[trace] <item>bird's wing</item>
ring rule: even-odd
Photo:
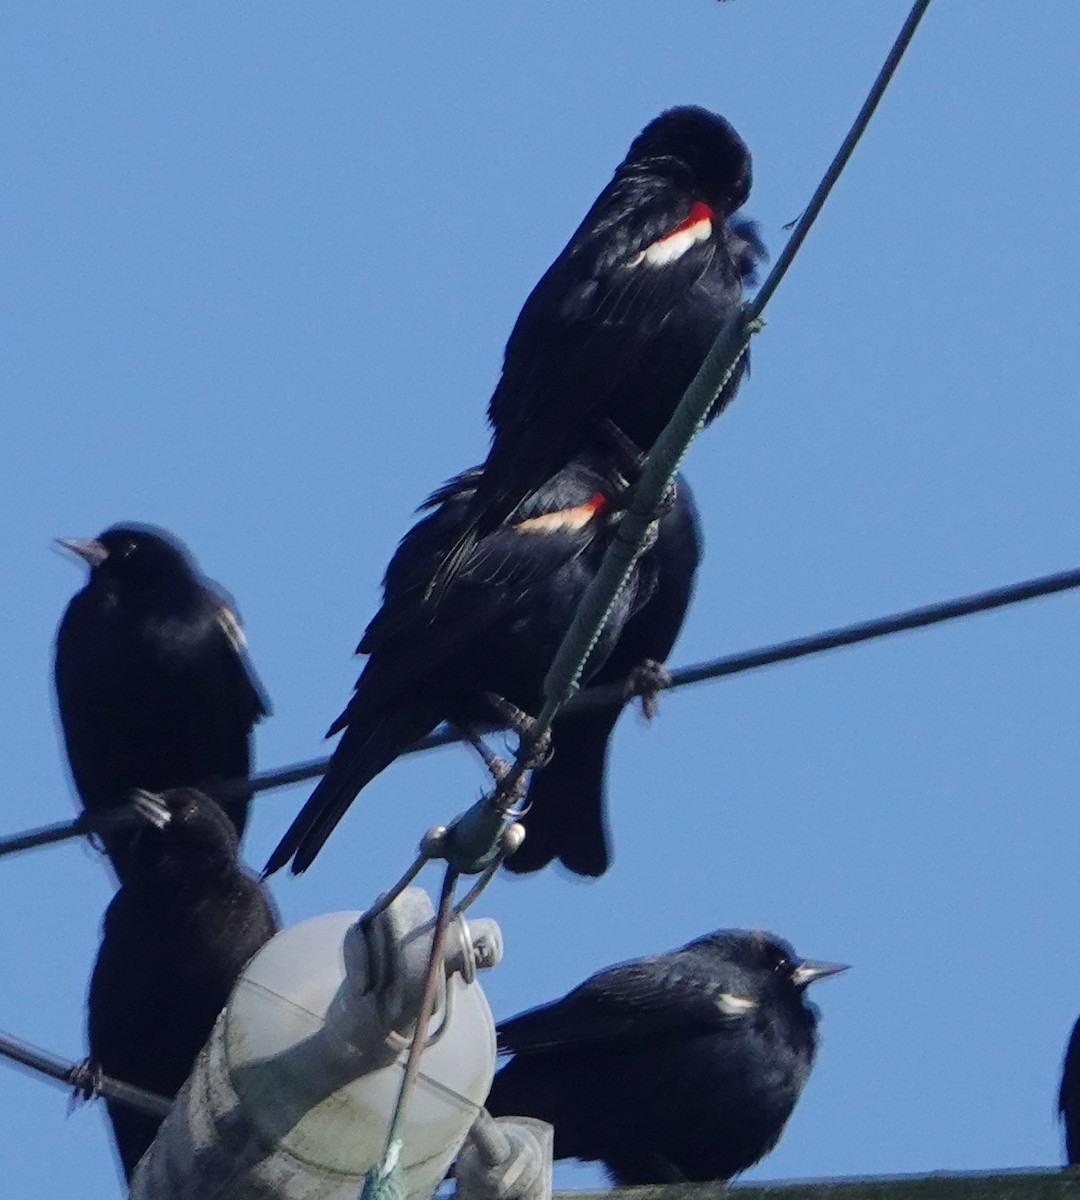
[[[213,584],[209,589],[214,610],[214,619],[223,639],[220,645],[229,694],[235,697],[237,718],[248,729],[262,718],[270,715],[271,709],[268,696],[256,673],[250,657],[242,624],[235,604],[219,585]]]
[[[666,181],[628,176],[617,179],[531,293],[508,340],[503,372],[489,405],[489,416],[496,433],[472,511],[475,526],[481,533],[512,513],[519,500],[555,470],[568,444],[579,444],[596,415],[617,407],[616,399],[650,367],[650,352],[658,334],[696,288],[721,289],[709,309],[725,298],[736,304],[742,291],[734,264],[728,262],[727,231],[687,242],[688,229],[714,229],[719,216],[695,218],[695,203],[689,195]]]
[[[536,585],[589,547],[600,526],[575,530],[572,538],[555,529],[545,533],[528,526],[500,526],[470,546],[436,596],[430,588],[460,527],[466,490],[451,491],[452,483],[435,495],[439,506],[405,535],[387,570],[384,582],[384,601],[361,640],[357,651],[371,656],[364,672],[366,702],[382,706],[390,696],[405,692],[512,611]],[[532,518],[572,505],[575,492],[554,489],[537,510],[527,509]],[[350,719],[348,708],[333,728],[338,729]],[[462,477],[471,484],[472,474]]]
[[[542,418],[555,423],[563,405],[600,404],[604,393],[616,391],[622,379],[634,373],[650,339],[669,317],[671,307],[707,271],[716,249],[714,240],[700,240],[670,259],[644,257],[690,217],[693,200],[662,180],[626,176],[614,181],[528,297],[507,343],[503,375],[490,403],[489,414],[496,428],[510,428]],[[590,398],[585,390],[592,384],[603,390]],[[570,414],[578,423],[589,414],[577,411]]]
[[[117,785],[114,755],[102,755],[100,747],[121,745],[125,734],[123,723],[117,717],[117,705],[106,701],[102,691],[112,685],[112,679],[103,675],[93,657],[86,654],[86,639],[77,635],[82,613],[89,602],[83,590],[73,598],[58,630],[55,663],[55,682],[59,711],[71,773],[84,808],[93,809],[113,802]]]
[[[1076,1021],[1073,1028],[1065,1057],[1058,1101],[1059,1112],[1065,1117],[1068,1124],[1072,1125],[1080,1116],[1080,1020]]]
[[[691,956],[675,954],[647,958],[615,966],[598,973],[562,999],[499,1023],[498,1032],[500,1050],[515,1053],[538,1052],[569,1045],[640,1038],[733,1027],[751,1015],[757,1005],[753,997],[743,994],[712,964],[699,963]]]

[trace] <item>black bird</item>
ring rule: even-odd
[[[1080,1164],[1080,1019],[1073,1027],[1065,1057],[1059,1095],[1059,1111],[1064,1123],[1067,1161],[1071,1165]]]
[[[643,452],[649,451],[728,317],[736,311],[764,253],[754,223],[733,218],[750,193],[752,173],[749,149],[726,119],[699,107],[677,107],[665,112],[646,125],[566,246],[529,295],[507,342],[501,378],[488,406],[494,438],[469,518],[443,572],[448,577],[475,537],[491,530],[577,453],[605,440],[604,423],[611,422]],[[733,398],[746,363],[745,357],[714,409],[714,416]]]
[[[728,1179],[751,1166],[776,1144],[810,1071],[816,1048],[817,1010],[803,998],[807,984],[845,969],[839,964],[800,960],[787,943],[765,932],[719,930],[673,952],[620,964],[598,972],[563,998],[500,1023],[499,1048],[516,1056],[496,1074],[487,1105],[492,1114],[532,1116],[555,1125],[555,1157],[602,1161],[617,1186]]]
[[[126,525],[111,527],[94,540],[63,540],[60,544],[90,564],[90,581],[71,601],[60,624],[56,643],[55,676],[59,710],[71,771],[84,809],[92,815],[127,803],[134,788],[155,791],[182,786],[204,786],[249,775],[251,727],[268,712],[267,702],[248,660],[239,621],[230,603],[199,571],[186,549],[170,535],[152,527]],[[123,878],[131,830],[104,833],[101,839],[119,877]],[[243,795],[222,801],[239,837],[244,832],[250,796]]]
[[[238,839],[232,822],[215,802],[192,789],[175,789],[157,797],[139,792],[137,802],[153,823],[137,830],[129,847],[127,875],[105,914],[102,939],[89,990],[88,1029],[91,1062],[107,1075],[173,1099],[188,1076],[245,963],[279,929],[277,914],[262,884],[238,862]],[[155,1136],[160,1120],[111,1101],[107,1106],[124,1172],[128,1178]]]
[[[345,730],[325,775],[270,858],[265,871],[270,874],[291,860],[294,874],[307,868],[358,792],[415,741],[444,719],[468,730],[506,715],[494,696],[529,714],[540,708],[543,679],[587,585],[593,577],[619,523],[626,483],[610,455],[572,461],[520,506],[513,524],[501,525],[478,541],[459,563],[438,601],[430,595],[430,583],[459,535],[481,473],[477,468],[452,479],[424,505],[434,509],[405,536],[385,572],[383,605],[364,633],[357,652],[369,655],[353,697],[327,735]],[[629,617],[649,598],[655,579],[655,548],[641,557],[587,666],[586,678],[606,660]]]
[[[512,873],[532,873],[557,858],[573,873],[596,877],[606,872],[610,857],[605,822],[605,770],[609,739],[622,707],[611,707],[561,716],[553,724],[553,756],[544,769],[533,773],[527,795],[526,840],[505,865]],[[645,689],[661,670],[680,631],[692,595],[695,575],[702,550],[702,534],[692,493],[685,479],[679,476],[676,501],[661,520],[653,555],[656,584],[651,596],[630,618],[605,664],[592,677],[590,684],[622,686],[628,697],[644,683]],[[643,692],[648,712],[649,692]]]

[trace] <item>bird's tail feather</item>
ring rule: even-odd
[[[553,734],[554,753],[550,763],[532,776],[527,798],[530,809],[524,821],[527,836],[521,847],[506,862],[507,870],[520,874],[535,872],[557,858],[574,874],[593,877],[602,876],[609,866],[608,840],[604,812],[604,780],[608,739],[618,715],[617,711],[581,715],[556,724]]]
[[[307,869],[358,793],[406,749],[435,726],[437,718],[411,711],[381,713],[365,723],[351,722],[333,755],[327,772],[305,804],[271,855],[263,871],[264,876],[271,875],[292,860],[292,874],[298,874]]]

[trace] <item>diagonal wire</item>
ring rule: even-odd
[[[383,1169],[370,1175],[363,1194],[369,1200],[392,1192],[391,1175],[397,1164],[403,1113],[419,1061],[434,998],[438,952],[452,908],[454,886],[459,872],[482,873],[467,897],[470,903],[492,877],[498,841],[506,838],[518,809],[526,774],[533,767],[557,714],[578,690],[581,674],[638,557],[645,549],[681,461],[746,352],[751,335],[760,327],[760,314],[784,276],[874,112],[930,0],[917,0],[854,123],[754,304],[743,307],[726,322],[672,416],[649,453],[626,510],[597,573],[585,593],[544,681],[544,703],[539,715],[522,736],[513,762],[494,790],[457,819],[440,838],[448,865],[442,889],[422,1005],[387,1140]]]
[[[362,1200],[375,1200],[379,1197],[396,1196],[401,1189],[392,1183],[394,1173],[400,1171],[400,1153],[409,1098],[419,1074],[422,1055],[427,1041],[427,1029],[436,1008],[439,972],[444,962],[444,950],[447,932],[454,915],[454,892],[458,878],[458,871],[451,865],[445,871],[433,927],[431,944],[417,1017],[393,1111],[388,1127],[381,1164],[368,1173],[361,1195]]]
[[[748,308],[749,320],[760,316],[789,268],[873,116],[906,51],[931,0],[916,0],[873,84],[852,126],[833,159],[769,274]]]
[[[645,548],[682,459],[745,354],[751,336],[761,328],[761,314],[787,272],[874,113],[930,1],[916,0],[856,119],[755,299],[732,316],[718,335],[677,408],[649,454],[619,529],[561,644],[544,683],[545,702],[539,716],[522,740],[508,775],[493,792],[451,826],[449,843],[457,827],[458,844],[447,848],[448,865],[442,887],[421,1006],[386,1143],[383,1169],[371,1178],[371,1190],[376,1193],[388,1181],[396,1163],[405,1109],[417,1073],[435,998],[437,974],[447,927],[453,913],[453,893],[460,871],[488,868],[466,898],[470,903],[494,873],[491,864],[497,837],[504,835],[506,822],[513,817],[522,782],[557,714],[576,693],[584,666],[636,561]],[[0,1051],[19,1063],[69,1083],[76,1067],[10,1038],[5,1048],[0,1036]],[[70,834],[55,826],[37,832],[38,844],[88,832],[92,823],[84,818],[69,824]],[[780,648],[780,656],[730,668],[729,673],[814,652],[789,642]],[[855,632],[853,627],[827,635],[834,639],[822,649],[880,635]],[[289,782],[298,781],[307,765],[290,770]],[[14,840],[15,849],[35,844],[24,835]],[[143,1096],[144,1101],[166,1104],[160,1097]],[[502,821],[501,829],[492,824],[492,817]],[[410,869],[415,875],[422,858]],[[117,820],[129,819],[119,810]],[[258,790],[249,784],[243,790]]]
[[[751,336],[761,328],[761,314],[782,281],[868,125],[929,4],[929,0],[916,0],[853,124],[799,220],[792,235],[756,297],[729,318],[717,336],[671,418],[648,454],[626,511],[598,571],[586,590],[544,682],[544,706],[522,739],[511,768],[496,789],[453,824],[450,852],[465,871],[471,862],[479,863],[493,844],[493,817],[512,819],[528,771],[534,765],[557,714],[578,689],[583,668],[636,562],[652,533],[680,463],[694,437],[702,427],[746,351]]]
[[[12,1062],[72,1088],[78,1088],[83,1077],[82,1065],[62,1058],[4,1032],[0,1032],[0,1054]],[[147,1115],[160,1118],[169,1112],[173,1102],[164,1097],[104,1075],[90,1072],[85,1075],[92,1083],[93,1093]]]
[[[751,336],[761,328],[761,314],[787,272],[874,113],[930,1],[916,1],[854,123],[757,296],[726,322],[671,418],[649,454],[619,529],[561,644],[544,683],[545,702],[538,717],[522,741],[506,779],[457,823],[460,844],[447,850],[448,865],[443,882],[420,1009],[387,1138],[383,1168],[371,1176],[364,1194],[382,1194],[396,1168],[406,1107],[416,1077],[435,1000],[437,976],[462,860],[488,866],[461,906],[474,900],[494,873],[495,838],[492,817],[501,818],[503,826],[513,817],[523,781],[558,712],[575,696],[583,669],[637,560],[645,548],[682,459],[745,354]],[[750,654],[724,671],[713,664],[713,674],[700,673],[685,682],[731,674],[945,618],[922,611],[912,623],[869,633],[865,627],[850,627]],[[0,1052],[15,1062],[70,1085],[78,1076],[78,1066],[0,1033]],[[97,819],[85,817],[8,840],[5,853],[86,833],[100,827]],[[94,1083],[105,1096],[162,1116],[169,1107],[168,1100],[104,1077]],[[278,773],[275,786],[305,778],[309,763]],[[106,816],[106,824],[127,824],[133,819],[126,807]],[[410,869],[414,876],[425,859],[423,854]],[[242,791],[264,790],[268,785],[248,785]]]
[[[801,637],[672,669],[667,682],[659,683],[659,690],[677,690],[689,685],[735,675],[840,648],[1080,588],[1080,569],[1071,569]],[[218,796],[277,789],[324,774],[331,759],[323,757],[207,788]],[[0,857],[36,847],[81,837],[104,826],[104,822],[83,817],[33,829],[0,839]],[[563,711],[567,716],[623,705],[628,698],[623,685],[611,684],[585,689],[568,702]],[[460,735],[449,727],[418,741],[404,753],[417,753],[461,741]],[[410,882],[427,858],[419,858],[406,883]],[[118,824],[127,810],[118,808],[110,825]],[[496,732],[501,726],[481,727],[480,732]]]
[[[672,417],[645,460],[645,466],[611,547],[586,593],[545,680],[545,703],[531,731],[523,740],[509,774],[498,790],[496,803],[505,815],[513,807],[512,795],[520,785],[537,747],[549,731],[557,713],[576,696],[583,667],[650,533],[681,460],[746,351],[751,335],[759,329],[761,315],[792,263],[873,116],[931,0],[916,0],[855,120],[755,298],[730,319],[718,335]],[[209,789],[218,796],[255,792],[299,782],[324,773],[329,760],[323,758],[241,781],[219,784]],[[98,819],[83,819],[52,825],[0,841],[0,856],[35,846],[67,840],[99,828]],[[671,687],[818,652],[816,648],[797,649],[799,642],[748,653],[745,667],[732,665],[709,675],[707,663],[692,679],[673,676]],[[882,635],[876,631],[858,635],[837,631],[816,637],[841,638],[819,648],[826,649]],[[455,732],[447,730],[428,736],[411,749],[422,750],[459,740]],[[602,701],[597,695],[590,703],[598,706],[620,702],[623,697],[612,687]],[[113,818],[120,824],[132,819],[126,809],[117,809]],[[914,622],[919,625],[950,618],[942,616]],[[804,639],[808,646],[816,639]]]

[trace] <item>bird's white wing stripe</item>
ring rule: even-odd
[[[653,266],[663,266],[677,260],[697,243],[710,237],[712,230],[712,220],[702,219],[687,227],[678,229],[652,243],[627,261],[627,267],[635,267],[644,262]]]

